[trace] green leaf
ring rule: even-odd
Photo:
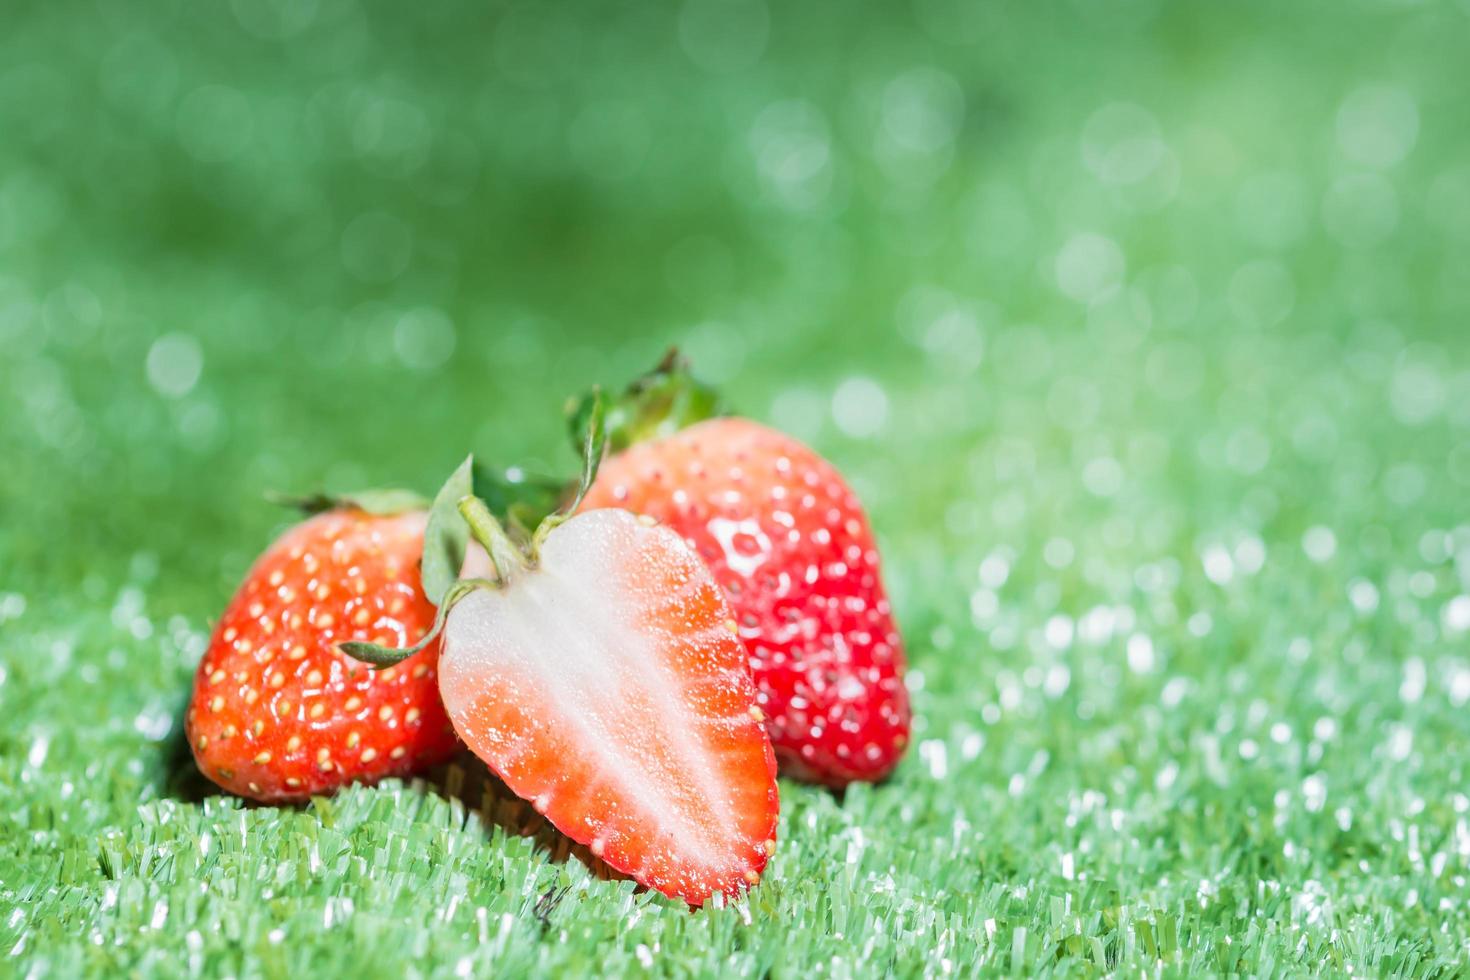
[[[474,456],[469,456],[457,467],[437,493],[432,504],[425,533],[421,565],[422,590],[431,603],[439,605],[457,580],[464,561],[470,531],[458,510],[459,499],[474,492]]]
[[[395,488],[380,488],[341,494],[331,494],[320,492],[304,495],[292,495],[271,491],[265,492],[266,499],[272,503],[297,509],[309,515],[337,509],[355,508],[374,515],[392,515],[425,508],[429,503],[419,494],[410,490]]]
[[[395,665],[427,648],[442,632],[449,612],[458,601],[470,592],[483,588],[495,588],[496,584],[483,579],[467,579],[454,582],[442,596],[434,622],[429,632],[416,643],[406,648],[394,648],[363,641],[345,641],[338,644],[338,649],[347,655],[372,666],[376,669],[384,669]]]
[[[600,389],[594,388],[591,394],[591,404],[587,413],[586,426],[582,446],[582,465],[577,491],[573,499],[563,510],[568,514],[574,513],[592,486],[605,453],[607,444],[607,431],[605,421],[605,404]]]
[[[533,559],[548,534],[574,514],[595,480],[599,467],[607,449],[607,433],[604,416],[603,399],[599,389],[594,388],[590,395],[586,411],[582,416],[585,428],[582,444],[582,466],[576,492],[566,504],[542,520],[533,535],[530,550]]]
[[[346,655],[370,665],[376,669],[387,669],[420,652],[436,639],[440,631],[439,623],[437,619],[434,628],[419,643],[407,648],[390,648],[364,641],[345,641],[338,644],[338,649]]]
[[[663,438],[691,425],[725,413],[725,408],[717,392],[694,378],[687,362],[676,349],[671,349],[655,368],[634,380],[623,393],[607,399],[604,409],[608,451],[617,453],[637,443]],[[572,436],[580,449],[588,429],[591,415],[597,408],[599,393],[594,391],[568,402],[567,415]]]

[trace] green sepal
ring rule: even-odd
[[[528,529],[538,526],[561,505],[567,494],[567,483],[512,470],[499,471],[483,466],[470,455],[457,467],[437,493],[430,507],[421,563],[421,582],[425,596],[436,605],[458,578],[466,556],[471,531],[459,510],[460,501],[467,496],[478,497],[492,512],[504,514],[511,534],[524,543],[532,540]]]
[[[592,486],[605,454],[608,440],[606,421],[605,401],[599,388],[594,387],[589,396],[590,402],[586,415],[581,451],[581,465],[578,486],[574,497],[563,509],[564,513],[570,514],[575,512]]]
[[[532,539],[531,554],[535,555],[547,534],[573,515],[592,486],[607,450],[608,438],[605,417],[605,401],[599,388],[594,388],[587,398],[588,404],[583,417],[584,430],[581,445],[581,467],[576,492],[564,506],[542,520],[537,527]]]
[[[455,582],[443,595],[433,624],[429,632],[414,645],[404,648],[391,648],[364,641],[342,641],[337,646],[340,651],[377,669],[392,667],[427,648],[441,633],[447,620],[448,613],[459,600],[471,592],[483,588],[494,588],[495,584],[485,579],[467,579]]]
[[[634,380],[622,394],[608,399],[605,408],[606,442],[608,452],[617,453],[637,443],[667,437],[689,426],[725,413],[725,408],[715,389],[696,380],[690,372],[687,360],[672,348],[653,370]],[[595,391],[567,403],[567,415],[572,436],[580,449],[599,395]]]
[[[313,515],[332,510],[353,508],[375,515],[387,516],[426,508],[429,502],[419,494],[413,491],[395,488],[367,490],[343,494],[330,494],[323,492],[304,495],[291,495],[268,490],[265,495],[269,502],[299,510],[308,515]]]
[[[421,584],[423,593],[437,607],[457,580],[464,562],[470,531],[458,512],[458,503],[461,498],[473,492],[473,456],[468,456],[452,473],[437,493],[430,507],[421,560]]]

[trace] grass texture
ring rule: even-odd
[[[0,976],[610,975],[840,977],[880,974],[1463,976],[1470,953],[1470,522],[1470,276],[1470,137],[1465,104],[1466,3],[1040,2],[564,4],[184,3],[11,4],[0,46]],[[429,491],[470,448],[493,461],[569,473],[560,400],[592,382],[619,383],[676,340],[741,409],[810,441],[848,473],[872,512],[912,666],[915,742],[892,781],[836,794],[783,781],[779,851],[749,898],[696,913],[606,876],[465,758],[422,780],[355,788],[300,808],[255,807],[210,792],[179,741],[182,704],[211,623],[253,557],[287,519],[262,493],[402,484]]]

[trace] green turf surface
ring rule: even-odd
[[[1459,3],[976,3],[492,4],[160,2],[9,4],[0,48],[0,975],[516,975],[539,972],[832,976],[932,973],[1457,975],[1470,955],[1470,715],[1470,343],[1470,139],[1465,94],[1470,5]],[[749,900],[697,913],[596,874],[468,759],[425,781],[358,789],[296,809],[252,807],[208,793],[179,745],[181,705],[213,617],[284,516],[262,493],[405,483],[429,491],[466,452],[568,473],[560,399],[591,382],[627,379],[677,339],[741,409],[807,438],[846,470],[871,508],[912,662],[915,744],[892,782],[839,796],[784,781],[780,850]]]

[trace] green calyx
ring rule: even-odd
[[[440,635],[453,605],[470,593],[483,588],[502,589],[537,564],[540,547],[549,533],[574,514],[594,480],[607,444],[602,398],[596,390],[591,397],[582,447],[582,470],[575,494],[561,506],[540,510],[546,503],[545,485],[535,487],[535,493],[523,493],[506,488],[530,488],[524,481],[481,483],[481,473],[471,455],[449,476],[430,506],[421,562],[421,583],[425,594],[438,608],[432,629],[412,647],[394,648],[354,640],[338,644],[341,651],[378,669],[394,666],[426,648]],[[494,569],[495,579],[460,578],[472,537],[484,549]],[[494,515],[492,499],[507,516],[508,527]],[[526,515],[536,515],[534,532],[527,531]]]
[[[669,351],[654,369],[634,380],[622,394],[607,400],[605,415],[607,452],[618,453],[637,443],[667,437],[691,425],[724,414],[725,410],[721,399],[713,388],[696,380],[690,372],[688,361],[674,348]],[[594,402],[601,399],[595,391],[585,396],[568,401],[567,414],[573,438],[581,442],[587,430]]]
[[[484,467],[470,455],[450,476],[430,504],[421,564],[421,580],[424,596],[437,605],[460,575],[471,529],[461,515],[459,502],[470,495],[481,500],[491,513],[503,513],[511,529],[519,536],[529,539],[526,528],[539,526],[562,506],[566,491],[564,482],[529,476],[517,470],[497,471]]]

